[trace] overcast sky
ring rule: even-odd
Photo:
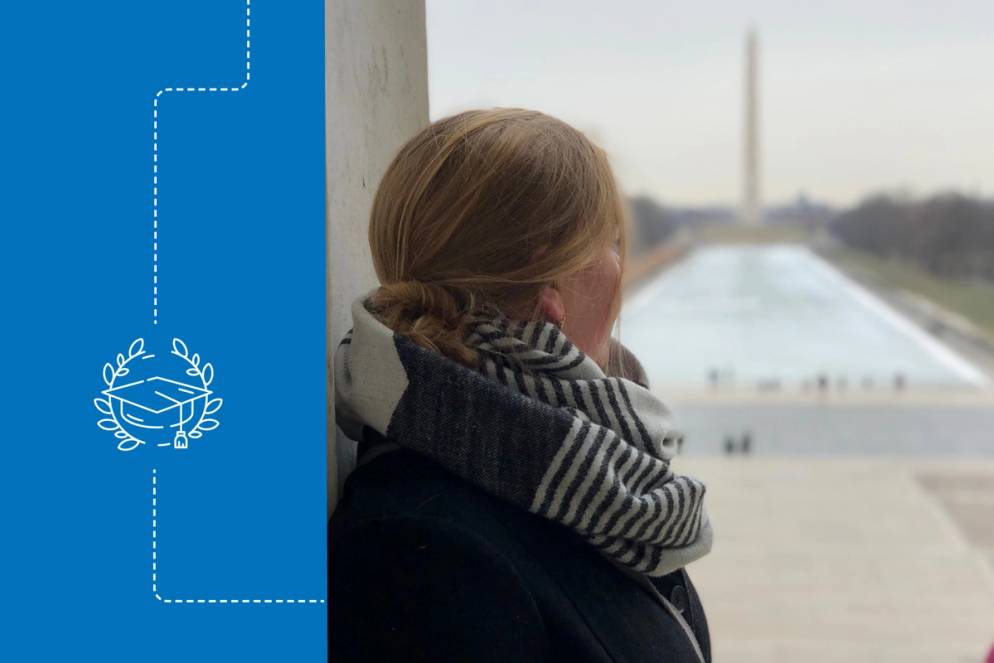
[[[620,182],[628,193],[649,193],[664,202],[679,204],[736,203],[740,199],[744,36],[749,25],[756,25],[760,43],[760,131],[763,199],[780,203],[804,191],[812,198],[845,206],[873,190],[904,188],[922,194],[951,188],[987,196],[994,195],[994,0],[836,0],[818,3],[793,0],[722,1],[612,0],[427,0],[429,80],[432,120],[470,107],[515,106],[538,109],[572,123],[608,150]]]

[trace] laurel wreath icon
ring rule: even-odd
[[[117,449],[123,452],[131,451],[146,442],[133,434],[122,425],[114,409],[111,396],[93,398],[93,404],[103,417],[96,422],[100,429],[113,433],[118,440]],[[130,364],[138,358],[149,359],[155,357],[146,353],[144,339],[138,337],[130,344],[127,355],[118,352],[114,363],[109,362],[104,365],[102,375],[108,391],[113,391],[119,380],[131,372]],[[214,369],[212,364],[208,362],[202,363],[200,355],[196,352],[191,356],[187,346],[180,338],[173,338],[171,353],[187,363],[186,375],[199,380],[205,393],[210,393],[207,388],[214,381]],[[201,439],[204,433],[218,428],[220,421],[210,415],[216,414],[223,405],[223,398],[207,398],[202,412],[195,425],[184,434],[191,439]],[[157,446],[171,446],[168,441]]]

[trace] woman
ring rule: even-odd
[[[625,248],[625,209],[604,152],[570,126],[544,114],[519,108],[467,111],[427,126],[400,149],[380,183],[372,208],[369,238],[380,286],[352,302],[353,326],[336,350],[334,371],[337,423],[358,444],[358,466],[347,480],[330,528],[330,636],[333,661],[710,661],[706,616],[683,566],[710,551],[712,531],[703,505],[704,485],[669,468],[679,438],[666,407],[649,392],[639,361],[610,335],[619,313]]]

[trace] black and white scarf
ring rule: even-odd
[[[361,439],[361,427],[366,424],[399,446],[425,454],[462,478],[503,499],[573,529],[610,558],[632,570],[651,576],[663,576],[708,553],[713,534],[704,505],[705,486],[696,479],[674,473],[670,466],[679,439],[667,407],[642,384],[622,377],[610,377],[552,323],[510,320],[502,316],[472,324],[465,341],[480,352],[482,360],[477,372],[392,332],[366,308],[366,294],[352,303],[353,326],[335,349],[334,372],[337,423],[351,439]]]

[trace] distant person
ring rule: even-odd
[[[750,454],[752,446],[752,436],[750,432],[745,432],[742,437],[741,442],[741,449],[743,454],[746,455]]]
[[[735,441],[732,435],[726,435],[724,442],[724,448],[726,455],[731,455],[735,453],[735,448],[736,446]]]
[[[906,387],[906,378],[904,374],[900,372],[895,374],[894,381],[894,389],[897,391],[903,391]]]
[[[335,417],[343,432],[358,443],[358,466],[349,474],[329,528],[329,652],[335,663],[363,661],[660,661],[696,663],[711,661],[707,619],[685,567],[711,550],[712,533],[700,481],[674,471],[675,431],[668,407],[653,394],[639,362],[611,333],[620,313],[625,252],[625,204],[604,151],[573,127],[534,110],[499,108],[459,113],[427,125],[399,149],[380,181],[373,200],[368,238],[379,286],[352,300],[352,329],[338,342],[334,357]]]
[[[829,380],[827,374],[819,374],[817,378],[817,385],[819,392],[824,393],[828,392],[829,384]]]

